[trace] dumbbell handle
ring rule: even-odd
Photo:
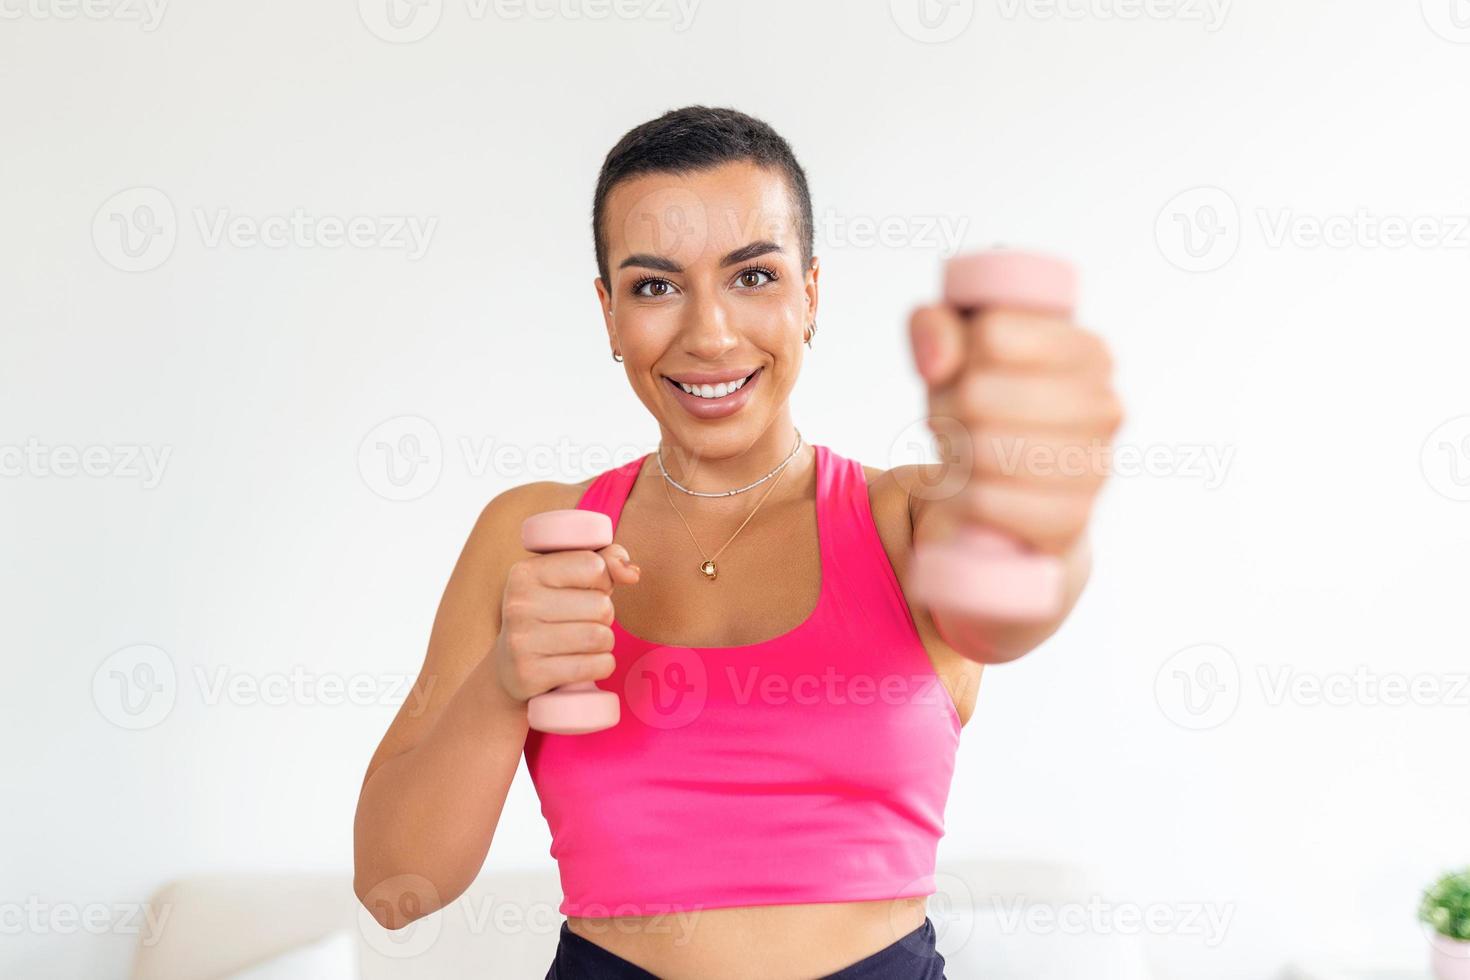
[[[540,732],[558,734],[584,734],[612,727],[618,723],[620,716],[620,703],[616,693],[599,689],[592,680],[565,684],[528,699],[527,710],[529,727]],[[605,513],[580,509],[559,509],[532,515],[523,522],[521,532],[523,549],[540,554],[571,550],[601,550],[613,542],[612,520]]]
[[[1020,621],[1044,620],[1060,612],[1064,568],[1059,558],[1034,552],[1007,533],[972,525],[959,528],[950,541],[925,543],[915,547],[911,587],[925,604],[975,616]],[[1077,277],[1072,265],[1053,257],[1020,251],[992,250],[962,254],[947,261],[944,276],[944,302],[967,314],[983,308],[1027,310],[1070,317],[1076,303]]]

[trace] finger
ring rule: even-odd
[[[599,552],[605,561],[612,580],[619,584],[632,584],[637,582],[641,576],[641,569],[631,561],[629,554],[622,544],[613,543]]]
[[[539,660],[531,672],[534,686],[546,690],[583,680],[602,680],[611,675],[616,668],[616,657],[609,652],[569,654]]]
[[[1112,360],[1108,348],[1099,336],[1079,327],[1067,319],[1035,312],[992,309],[975,313],[965,321],[969,345],[968,364],[1015,369],[1047,370],[1059,373],[1084,372],[1100,377],[1109,377],[1112,371]]]
[[[538,582],[543,586],[553,588],[597,589],[607,592],[611,591],[613,584],[607,561],[599,551],[576,549],[544,554],[533,560]]]
[[[558,588],[545,590],[545,594],[540,594],[532,607],[537,611],[537,618],[543,622],[597,622],[610,626],[615,616],[613,600],[609,592],[594,588]]]
[[[547,622],[527,631],[519,649],[523,653],[539,656],[557,656],[565,654],[578,654],[611,652],[615,645],[615,636],[610,626],[599,622],[578,621],[574,622]]]
[[[1108,439],[1085,431],[1054,429],[1027,429],[1001,422],[970,430],[970,469],[977,479],[1005,479],[1049,489],[1094,492],[1106,481],[1111,461],[1111,445]]]
[[[936,393],[931,399],[931,414],[960,419],[970,427],[999,423],[1073,430],[1098,434],[1109,434],[1115,430],[1122,416],[1121,406],[1112,390],[1075,375],[1044,375],[996,369],[967,370],[949,390]]]
[[[957,499],[960,513],[984,527],[1008,532],[1035,549],[1050,553],[1061,553],[1068,549],[1087,528],[1095,496],[1091,493],[1060,491],[999,481],[983,480],[970,485]]]
[[[922,379],[932,388],[947,384],[959,373],[965,362],[965,341],[963,319],[957,311],[946,305],[928,305],[917,308],[911,316],[909,326],[911,346],[916,367]]]

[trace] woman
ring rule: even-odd
[[[531,483],[502,492],[481,513],[444,592],[412,710],[400,711],[367,769],[356,819],[356,894],[386,928],[398,928],[458,897],[481,869],[522,751],[551,828],[565,896],[559,947],[547,978],[943,978],[926,906],[960,730],[972,712],[982,665],[1015,659],[1055,631],[1089,576],[1086,524],[1101,473],[1021,472],[982,452],[963,494],[942,516],[929,466],[874,470],[800,437],[788,400],[817,331],[818,279],[808,184],[787,143],[764,123],[736,111],[692,106],[633,128],[607,155],[594,196],[593,227],[599,276],[594,280],[611,353],[661,430],[658,450],[579,484]],[[1032,438],[1054,449],[1108,439],[1120,420],[1105,350],[1093,335],[1061,321],[1000,315],[968,322],[938,305],[917,311],[910,327],[932,412],[1017,445]],[[926,609],[903,592],[911,544],[950,533],[957,507],[1062,558],[1067,571],[1060,615],[1046,622],[980,622]],[[591,679],[622,699],[619,725],[586,735],[549,735],[527,728],[526,701],[563,683]],[[601,550],[532,555],[520,548],[520,523],[534,513],[578,506],[613,518],[616,542]]]

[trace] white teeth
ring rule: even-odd
[[[685,392],[695,396],[708,399],[725,397],[726,395],[738,390],[745,384],[747,379],[742,378],[730,383],[722,382],[713,386],[708,384],[700,385],[691,385],[678,382]]]

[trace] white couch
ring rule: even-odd
[[[150,899],[155,908],[168,910],[161,935],[138,944],[132,980],[443,980],[468,977],[486,980],[542,980],[553,957],[562,918],[555,910],[562,896],[554,867],[539,870],[486,870],[458,901],[395,932],[382,929],[354,898],[349,874],[224,874],[191,877],[168,883]],[[1090,876],[1075,867],[1042,862],[955,860],[940,862],[938,890],[928,903],[949,980],[1150,980],[1140,937],[1132,933],[1076,929],[1080,909],[1106,894]]]

